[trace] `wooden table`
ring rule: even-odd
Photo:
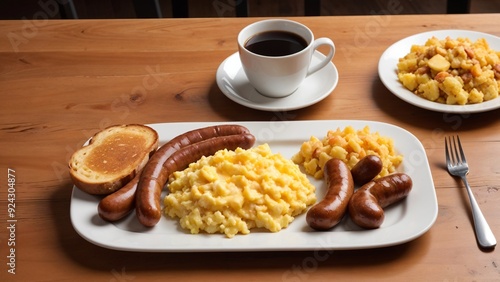
[[[333,61],[340,71],[340,81],[334,93],[318,104],[299,110],[275,113],[249,109],[227,99],[215,84],[215,72],[219,64],[236,50],[236,35],[241,28],[258,19],[242,18],[129,20],[79,20],[59,21],[29,20],[0,22],[0,164],[0,205],[1,209],[0,248],[0,281],[66,280],[113,281],[241,281],[321,281],[337,279],[400,281],[404,280],[453,281],[491,281],[500,279],[500,256],[497,250],[481,250],[476,243],[466,194],[461,182],[449,176],[444,167],[444,135],[460,133],[472,170],[469,177],[478,201],[496,236],[500,239],[499,193],[500,167],[497,163],[500,146],[500,129],[499,110],[476,114],[452,115],[429,111],[408,104],[392,95],[378,79],[377,64],[381,53],[394,42],[410,35],[434,29],[470,29],[500,36],[497,23],[499,14],[398,16],[390,14],[397,10],[389,8],[373,16],[315,17],[295,19],[311,27],[317,38],[324,36],[334,39],[338,49]],[[281,120],[361,119],[391,123],[411,131],[424,145],[431,168],[439,204],[438,218],[432,228],[418,239],[401,245],[377,249],[332,252],[323,260],[314,260],[314,251],[286,252],[209,253],[141,253],[117,251],[95,246],[78,235],[72,227],[69,210],[72,187],[66,165],[70,155],[93,134],[107,125],[126,123],[159,123],[189,121],[274,121]],[[15,173],[15,230],[8,228],[8,171]],[[15,275],[8,273],[11,247],[15,250]]]

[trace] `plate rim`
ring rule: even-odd
[[[339,78],[339,72],[332,60],[329,62],[328,67],[332,68],[331,72],[333,76],[332,83],[328,89],[328,90],[314,98],[302,103],[296,105],[286,106],[261,105],[253,103],[243,98],[239,95],[235,95],[223,87],[224,82],[223,79],[225,71],[224,67],[227,62],[234,57],[239,57],[239,53],[235,52],[229,56],[224,59],[217,69],[216,74],[216,82],[219,89],[225,96],[234,102],[246,107],[258,110],[267,111],[287,111],[300,109],[308,107],[320,102],[326,98],[333,93],[338,84]],[[313,52],[313,56],[321,58],[325,58],[326,56],[317,50]],[[286,97],[280,98],[268,98],[271,99],[284,100],[294,94],[292,93],[291,95]],[[317,73],[325,69],[321,69],[316,73],[312,74],[311,76],[317,75]]]
[[[384,240],[379,243],[348,245],[341,246],[334,242],[329,241],[333,235],[347,236],[356,241],[363,240],[366,231],[327,232],[325,236],[323,232],[297,232],[286,235],[287,240],[284,245],[272,246],[264,245],[260,247],[252,243],[260,237],[273,239],[274,233],[264,232],[238,236],[231,239],[221,238],[220,234],[201,234],[193,235],[185,233],[181,233],[169,236],[164,234],[155,234],[146,229],[143,233],[124,230],[105,222],[97,216],[97,207],[98,197],[86,194],[73,186],[70,207],[70,216],[73,227],[80,236],[92,243],[99,246],[111,249],[126,251],[166,252],[223,252],[246,251],[292,251],[324,249],[335,250],[343,250],[366,249],[384,247],[401,244],[413,240],[427,232],[436,221],[438,209],[437,199],[429,163],[423,146],[413,134],[400,127],[391,124],[380,122],[357,120],[319,120],[317,121],[293,121],[281,122],[280,126],[289,126],[303,128],[318,126],[318,130],[325,130],[328,124],[337,123],[331,127],[343,127],[350,125],[360,130],[365,125],[390,131],[394,130],[405,135],[405,139],[410,139],[418,146],[413,150],[421,154],[425,161],[420,167],[427,178],[425,191],[431,199],[425,199],[426,209],[432,209],[432,214],[428,213],[425,222],[420,222],[419,230],[398,230],[401,237],[397,240]],[[252,122],[183,122],[148,124],[160,132],[166,128],[174,132],[181,129],[201,127],[216,124],[240,124],[252,128],[269,128],[269,122],[250,121]],[[145,244],[144,241],[180,240],[184,243],[186,238],[197,247],[183,247],[181,243],[170,243],[161,247]],[[390,227],[369,231],[374,236],[390,232],[394,227]],[[86,218],[80,217],[81,213],[76,205],[81,204],[81,200],[90,206],[85,210]],[[226,244],[231,242],[242,243],[243,246],[234,247],[234,244],[228,248]],[[286,242],[294,242],[292,246],[287,246]],[[75,198],[76,196],[83,197],[83,200]],[[274,239],[280,238],[284,236],[278,236]],[[299,246],[295,242],[301,242]],[[309,240],[303,241],[304,237]]]
[[[500,37],[495,35],[479,31],[460,29],[438,29],[419,33],[408,36],[395,42],[385,49],[379,59],[378,66],[378,70],[379,78],[387,89],[394,95],[404,101],[415,106],[428,110],[445,113],[466,114],[490,111],[500,108],[500,96],[495,99],[477,104],[461,105],[448,105],[430,101],[423,98],[419,97],[403,86],[401,84],[397,78],[396,69],[397,62],[390,58],[388,58],[390,53],[398,49],[397,47],[401,45],[411,44],[424,44],[425,42],[418,42],[412,41],[418,38],[429,38],[432,36],[448,36],[455,33],[455,37],[462,36],[460,37],[486,38],[490,46],[492,45],[491,39],[500,47]],[[389,62],[393,62],[394,68],[388,69],[386,64],[390,65]],[[407,54],[409,50],[400,50],[401,53],[405,52],[401,57]]]

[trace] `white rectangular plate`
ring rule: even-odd
[[[85,239],[97,245],[112,249],[132,251],[165,252],[212,252],[243,251],[272,251],[361,249],[383,247],[405,243],[420,236],[430,229],[437,217],[438,205],[431,173],[426,154],[422,145],[416,137],[402,128],[388,124],[370,121],[334,120],[328,121],[258,122],[236,122],[249,128],[257,140],[256,145],[268,143],[274,153],[280,153],[289,159],[300,150],[301,144],[313,135],[321,139],[325,136],[328,130],[352,126],[356,129],[361,129],[365,126],[369,126],[372,132],[376,132],[393,139],[397,151],[405,157],[399,170],[410,175],[413,181],[413,189],[406,199],[386,209],[386,216],[382,226],[374,230],[364,230],[358,227],[347,217],[330,231],[320,232],[310,229],[305,220],[305,214],[298,216],[287,228],[275,233],[264,230],[253,230],[247,235],[238,235],[230,239],[221,234],[191,234],[180,227],[177,220],[164,216],[154,228],[145,228],[138,223],[134,212],[119,222],[109,223],[102,220],[97,213],[97,207],[100,197],[89,195],[74,186],[71,201],[71,221],[76,231]],[[149,125],[159,132],[161,145],[172,138],[189,130],[222,123],[169,123]],[[311,181],[317,188],[318,199],[324,194],[326,187],[323,180],[315,180],[310,177]]]

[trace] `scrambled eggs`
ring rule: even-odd
[[[169,186],[170,193],[164,198],[165,214],[173,218],[180,217],[180,225],[194,234],[204,231],[208,233],[223,233],[230,238],[239,233],[248,234],[251,228],[264,228],[276,233],[293,221],[295,216],[305,211],[306,207],[316,202],[315,188],[309,181],[306,175],[302,173],[297,165],[279,154],[273,154],[267,143],[248,150],[238,149],[234,151],[224,150],[219,151],[212,156],[202,158],[183,171],[173,173],[169,181]]]
[[[311,136],[309,141],[303,143],[298,153],[292,157],[293,162],[303,165],[306,173],[313,176],[317,179],[323,178],[323,168],[326,162],[332,158],[337,158],[343,160],[351,170],[359,160],[368,155],[376,155],[380,157],[383,163],[383,168],[378,177],[387,175],[396,171],[396,167],[403,161],[403,156],[396,154],[393,142],[391,138],[381,136],[378,132],[371,133],[368,126],[356,131],[353,127],[347,126],[342,130],[340,129],[328,131],[326,136],[321,140],[314,136]]]
[[[398,78],[405,87],[416,94],[428,100],[448,104],[456,104],[461,105],[479,103],[498,97],[500,86],[500,53],[491,49],[485,39],[480,39],[473,43],[469,38],[448,39],[440,40],[434,37],[428,40],[424,46],[413,45],[409,54],[399,59],[398,68]]]

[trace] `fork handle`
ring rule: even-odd
[[[491,248],[496,246],[496,241],[495,237],[486,220],[482,213],[478,204],[473,194],[466,177],[462,177],[462,180],[465,184],[470,201],[472,212],[473,219],[477,240],[480,246],[484,248]]]

